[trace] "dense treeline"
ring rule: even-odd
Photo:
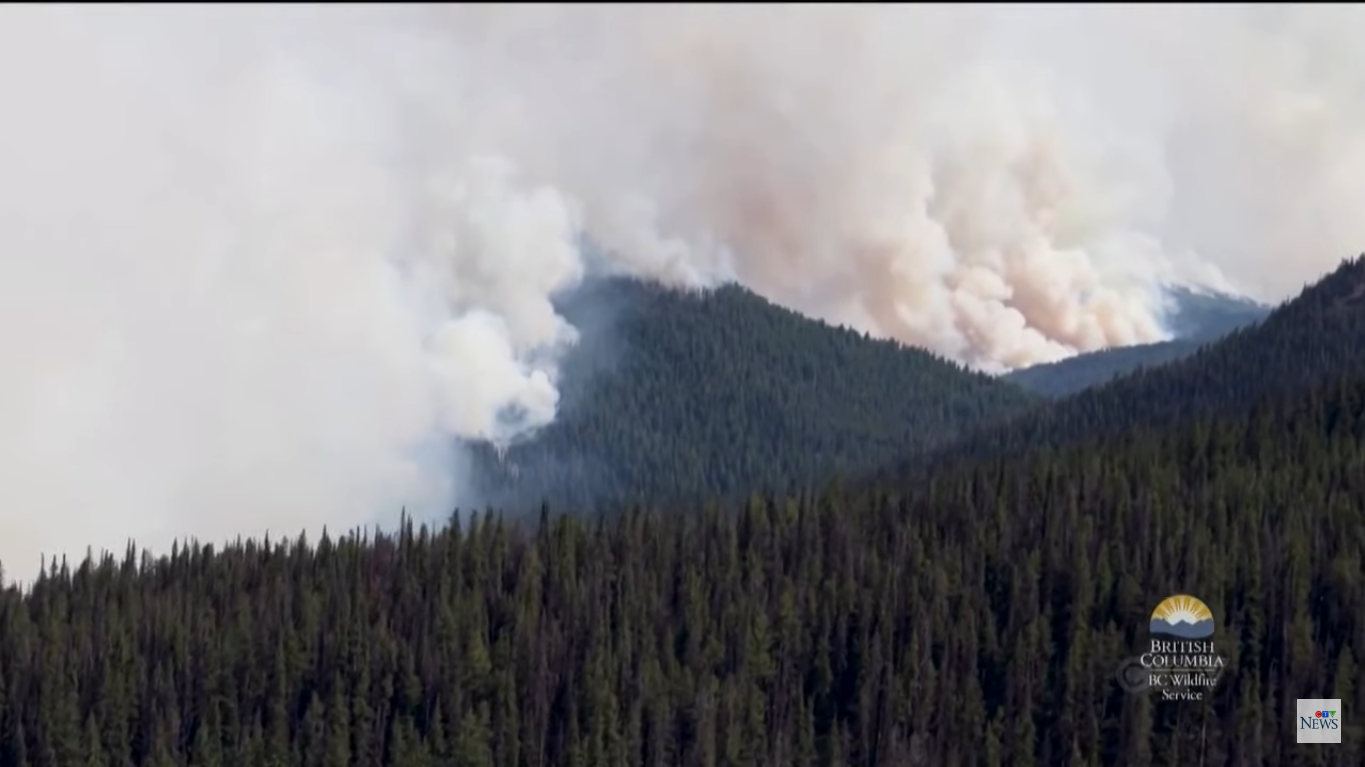
[[[923,450],[911,449],[893,473],[921,470],[930,472],[969,455],[980,456],[1006,454],[1044,445],[1060,446],[1095,437],[1120,435],[1134,428],[1177,424],[1214,415],[1237,415],[1266,397],[1291,396],[1328,376],[1365,374],[1365,279],[1365,256],[1345,260],[1336,270],[1269,314],[1258,326],[1239,328],[1218,342],[1202,347],[1191,356],[1133,373],[1063,399],[1046,408],[1036,408],[1003,425],[983,424],[950,446]]]
[[[953,468],[909,490],[839,488],[803,498],[754,498],[740,509],[677,515],[636,511],[610,520],[544,516],[521,527],[488,515],[436,533],[406,525],[396,535],[179,549],[165,559],[112,558],[49,569],[25,595],[12,588],[0,595],[0,764],[18,767],[488,765],[634,766],[1091,765],[1360,765],[1365,697],[1358,666],[1365,649],[1365,524],[1365,377],[1341,377],[1306,394],[1261,405],[1248,417],[1198,420],[1176,429],[1148,429],[1093,444]],[[1231,669],[1210,703],[1163,703],[1118,689],[1112,672],[1140,640],[1153,604],[1172,592],[1194,593],[1213,607]],[[1339,697],[1346,715],[1342,746],[1295,746],[1294,699]]]
[[[1060,397],[1075,394],[1144,368],[1160,365],[1191,356],[1208,342],[1181,339],[1162,342],[1102,350],[1075,356],[1056,362],[1036,365],[1006,374],[1005,379],[1033,392],[1050,397]]]
[[[1121,375],[1193,354],[1200,346],[1263,318],[1269,309],[1253,302],[1174,289],[1170,295],[1178,309],[1171,322],[1182,340],[1088,354],[993,380],[926,352],[820,323],[776,306],[736,285],[704,293],[677,292],[628,280],[608,280],[590,285],[560,303],[562,312],[586,334],[564,364],[562,413],[553,425],[502,455],[487,447],[476,453],[471,472],[479,500],[508,509],[536,508],[545,499],[575,510],[640,499],[658,503],[819,484],[836,472],[855,472],[886,464],[908,454],[922,455],[973,431],[1006,425],[1045,404],[1034,393],[1051,397],[1073,393]]]
[[[1008,419],[1041,402],[1028,392],[921,351],[818,322],[776,306],[742,288],[729,286],[704,293],[678,292],[627,280],[613,280],[590,286],[562,307],[575,326],[590,328],[579,348],[566,359],[563,384],[565,399],[559,418],[527,444],[513,446],[500,462],[489,449],[478,454],[471,475],[486,482],[480,499],[502,508],[537,508],[543,499],[576,509],[639,497],[657,503],[822,482],[835,472],[884,464],[911,447],[937,445],[980,423]]]

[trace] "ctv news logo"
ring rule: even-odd
[[[1297,743],[1341,743],[1340,699],[1297,699]]]

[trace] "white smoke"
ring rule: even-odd
[[[365,31],[363,16],[312,10],[32,9],[7,10],[0,33],[0,298],[0,350],[10,365],[0,387],[0,558],[25,574],[43,551],[82,551],[86,543],[118,549],[128,537],[159,546],[177,534],[217,540],[233,535],[345,529],[406,506],[429,514],[452,508],[454,460],[434,435],[505,440],[550,421],[556,408],[554,353],[575,337],[548,299],[581,276],[573,211],[557,191],[524,183],[505,162],[447,149],[439,137],[448,132],[430,92],[405,102],[398,74],[370,68],[406,42]]]
[[[458,496],[448,437],[513,440],[552,420],[557,406],[556,359],[575,337],[549,300],[584,276],[578,237],[588,232],[625,272],[693,286],[736,278],[778,302],[997,370],[1162,336],[1161,283],[1205,284],[1276,300],[1365,243],[1365,63],[1357,45],[1365,20],[1360,6],[935,7],[931,6],[9,6],[0,12],[0,348],[0,559],[21,575],[45,552],[144,542],[350,527],[399,508],[440,511]]]

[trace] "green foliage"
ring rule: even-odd
[[[610,375],[591,376],[592,353],[578,357],[565,424],[511,454],[529,476],[501,488],[510,497],[552,492],[557,502],[652,492],[659,501],[593,519],[543,513],[537,522],[479,514],[434,531],[405,520],[395,533],[173,548],[171,554],[55,563],[27,587],[0,590],[0,765],[19,767],[225,765],[273,767],[681,767],[1099,765],[1358,765],[1365,761],[1365,727],[1348,717],[1340,746],[1308,751],[1294,745],[1289,698],[1341,698],[1344,712],[1365,711],[1359,671],[1365,636],[1365,261],[1353,260],[1267,319],[1189,357],[1040,409],[1022,392],[922,354],[810,324],[734,288],[694,297],[634,286],[617,328],[628,349]],[[1213,609],[1232,667],[1207,703],[1171,702],[1121,691],[1113,674],[1139,643],[1152,605],[1174,591],[1199,595]],[[1023,412],[1008,428],[975,431],[956,449],[875,483],[837,481],[822,489],[732,495],[750,486],[808,485],[831,469],[864,467],[902,449],[925,451],[970,425]],[[696,491],[714,496],[685,513],[664,509]]]
[[[1004,455],[1037,447],[1104,441],[1137,428],[1180,424],[1213,415],[1237,415],[1269,397],[1291,396],[1331,376],[1365,374],[1365,280],[1365,257],[1345,260],[1338,269],[1268,315],[1259,325],[1243,328],[1183,359],[1138,371],[1029,412],[1007,424],[986,424],[945,449],[920,450],[902,460],[897,471],[907,471],[918,465],[930,471],[968,456]]]
[[[1081,354],[1056,362],[1035,365],[1009,373],[1003,378],[1026,389],[1048,397],[1060,397],[1077,393],[1131,373],[1193,355],[1207,343],[1202,341],[1176,339],[1168,341],[1108,349]]]
[[[1103,443],[959,464],[924,485],[840,486],[800,497],[753,497],[728,513],[677,514],[637,510],[606,521],[557,516],[520,524],[485,514],[435,533],[407,522],[394,534],[271,544],[251,541],[216,551],[191,544],[160,560],[112,557],[48,570],[25,594],[11,586],[0,597],[0,762],[60,767],[68,764],[483,765],[947,765],[1290,765],[1298,755],[1280,697],[1343,697],[1343,711],[1365,711],[1365,687],[1355,683],[1357,660],[1365,649],[1365,524],[1365,375],[1261,403],[1244,416],[1139,430]],[[1237,662],[1206,707],[1122,693],[1111,674],[1137,641],[1152,604],[1176,591],[1200,595],[1211,607]],[[1315,764],[1357,765],[1365,758],[1358,721]]]
[[[566,362],[563,414],[529,443],[512,446],[501,463],[489,448],[477,455],[473,475],[487,480],[482,499],[499,508],[531,510],[547,499],[561,507],[584,508],[610,501],[646,500],[656,504],[821,483],[834,473],[881,465],[911,448],[937,445],[976,424],[1008,418],[1040,402],[1027,392],[922,351],[826,325],[773,305],[745,289],[731,286],[705,293],[681,292],[614,279],[587,291],[563,310],[577,325],[592,327],[581,349]],[[613,320],[603,328],[602,314]]]

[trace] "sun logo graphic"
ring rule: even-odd
[[[1212,613],[1202,601],[1195,597],[1181,594],[1168,597],[1158,604],[1151,615],[1149,630],[1153,634],[1189,640],[1205,639],[1213,635],[1215,626]]]

